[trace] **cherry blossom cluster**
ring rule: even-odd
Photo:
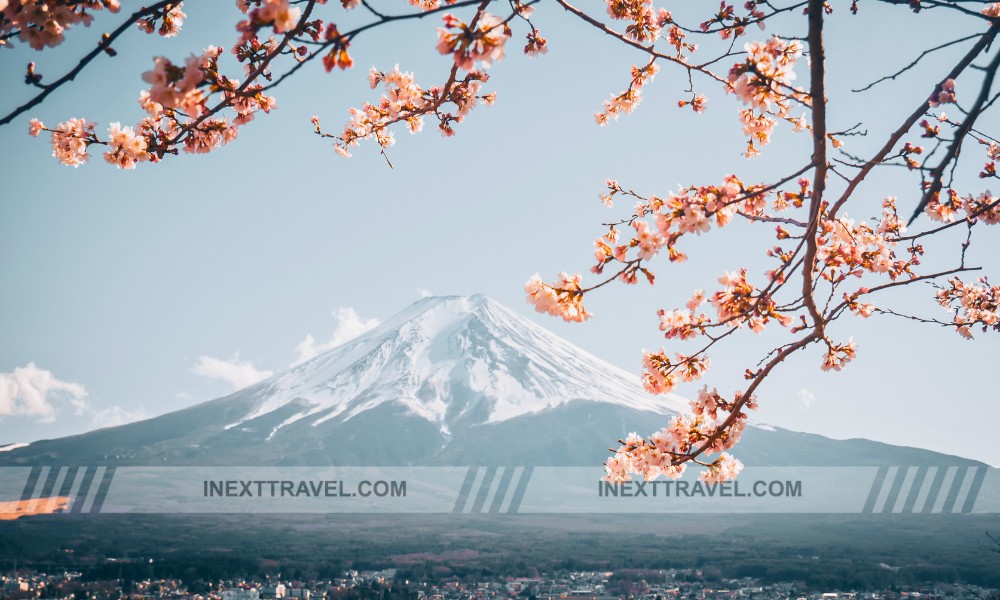
[[[921,167],[921,163],[912,156],[916,155],[920,155],[924,152],[924,148],[921,146],[915,146],[908,142],[907,141],[899,153],[900,156],[904,161],[908,169],[911,170],[917,169]]]
[[[512,33],[507,23],[498,17],[481,11],[471,23],[467,24],[452,14],[444,14],[444,27],[438,28],[438,39],[437,50],[443,55],[452,54],[456,65],[467,72],[473,70],[477,62],[488,68],[492,62],[501,60],[504,56],[505,45]]]
[[[1000,143],[994,142],[988,142],[984,140],[982,142],[987,148],[988,161],[985,165],[983,170],[979,175],[980,178],[1000,178],[997,173],[997,161],[1000,161]]]
[[[149,34],[157,33],[161,36],[167,38],[176,36],[180,31],[186,17],[186,15],[182,10],[183,2],[178,3],[164,7],[148,17],[140,19],[137,24],[140,29]]]
[[[80,0],[73,2],[54,0],[0,0],[0,47],[10,46],[9,36],[15,35],[22,42],[37,50],[57,46],[65,40],[65,31],[78,24],[89,26],[93,19],[93,12],[104,10],[116,13],[120,10],[119,0]]]
[[[821,368],[822,370],[827,371],[832,370],[839,371],[849,362],[856,357],[856,344],[850,339],[846,344],[839,344],[827,341],[827,350]]]
[[[561,273],[556,281],[552,284],[544,283],[538,274],[531,277],[524,287],[529,302],[535,306],[536,311],[560,317],[567,321],[583,322],[592,316],[585,308],[583,302],[583,293],[580,283],[580,276]]]
[[[52,131],[53,156],[62,163],[74,167],[86,162],[86,149],[93,144],[106,145],[110,149],[103,154],[106,161],[123,169],[132,169],[140,162],[157,162],[169,153],[175,153],[180,149],[189,153],[204,154],[228,143],[237,137],[239,127],[251,121],[257,111],[269,112],[277,106],[274,99],[262,93],[260,86],[239,86],[238,82],[220,74],[218,70],[218,60],[222,53],[222,48],[210,47],[200,55],[191,55],[183,66],[174,64],[166,57],[156,57],[153,68],[142,76],[151,87],[140,94],[139,103],[147,115],[134,127],[113,123],[109,126],[107,139],[103,140],[94,135],[94,124],[81,119],[71,119],[50,130],[36,120],[29,125],[29,133],[36,136],[43,130]],[[209,96],[206,91],[218,91],[227,105],[236,112],[233,118],[215,115],[208,105]]]
[[[993,18],[1000,18],[1000,2],[996,2],[982,9],[981,14],[988,17]]]
[[[906,252],[909,256],[904,259],[899,257],[896,252],[901,237],[906,231],[906,223],[898,215],[895,197],[886,197],[882,203],[882,217],[874,226],[864,221],[858,223],[846,217],[822,220],[818,232],[815,270],[827,281],[838,284],[850,276],[861,277],[866,274],[884,274],[894,281],[905,274],[914,277],[913,267],[920,264],[920,257],[925,253],[921,244],[912,244],[906,247]]]
[[[877,309],[876,305],[872,303],[859,302],[858,299],[863,293],[867,293],[868,288],[861,288],[852,294],[843,293],[843,296],[846,307],[854,314],[861,318],[869,318]]]
[[[403,122],[411,133],[421,132],[426,116],[436,117],[439,131],[446,136],[454,135],[454,124],[463,122],[470,111],[478,104],[493,105],[496,93],[482,93],[482,86],[490,78],[483,69],[504,57],[505,44],[512,34],[506,21],[480,10],[468,24],[449,12],[443,16],[444,27],[438,28],[437,50],[442,54],[451,55],[455,66],[451,76],[443,86],[424,88],[417,84],[412,73],[400,71],[397,64],[391,72],[384,72],[372,67],[368,80],[372,90],[383,84],[385,92],[376,104],[365,103],[359,108],[350,108],[351,117],[341,134],[324,133],[317,115],[312,118],[316,133],[323,137],[334,138],[334,149],[343,157],[351,157],[350,150],[364,140],[374,139],[384,151],[396,142],[390,126]],[[354,63],[346,55],[346,42],[339,38],[332,38],[329,29],[327,37],[338,42],[330,56],[336,51],[342,53],[326,65],[328,70],[335,64],[347,68]],[[533,26],[525,52],[531,54],[545,53],[547,42]],[[514,13],[527,19],[533,9],[515,2]],[[457,70],[465,71],[464,76],[458,77]],[[437,6],[423,6],[429,10]]]
[[[699,391],[697,399],[691,401],[692,414],[675,416],[667,427],[645,439],[634,433],[630,434],[605,464],[606,472],[605,479],[609,481],[629,481],[634,474],[648,481],[661,476],[676,479],[684,473],[687,460],[695,454],[717,455],[715,459],[708,462],[696,460],[707,469],[699,475],[699,479],[709,482],[719,482],[734,478],[742,468],[743,464],[726,452],[737,443],[745,428],[747,415],[743,408],[751,410],[756,408],[756,400],[738,391],[732,401],[727,400],[714,389],[709,391],[706,385]]]
[[[956,103],[955,84],[955,79],[949,79],[941,84],[941,88],[939,92],[929,98],[928,103],[931,107],[936,107],[942,104]]]
[[[795,78],[794,65],[802,53],[802,45],[797,41],[785,41],[776,36],[765,42],[751,42],[745,45],[747,56],[743,62],[734,64],[728,73],[729,91],[736,94],[749,108],[740,110],[740,119],[743,125],[744,133],[750,137],[745,154],[750,158],[759,154],[759,148],[769,143],[771,133],[777,122],[775,118],[793,120],[788,117],[793,100],[805,105],[809,104],[809,97],[804,91],[791,85]],[[804,119],[794,120],[797,131],[805,128]]]
[[[609,118],[618,119],[619,115],[631,113],[642,100],[642,88],[653,80],[659,69],[654,59],[642,67],[633,66],[631,72],[631,81],[628,89],[604,102],[603,111],[595,113],[595,119],[598,125],[607,125]]]
[[[697,49],[697,45],[686,41],[687,35],[681,28],[675,24],[670,26],[666,38],[669,44],[675,48],[675,55],[677,59],[685,59],[685,52],[689,52],[694,53]]]
[[[659,352],[644,351],[642,362],[643,367],[642,382],[646,390],[654,394],[668,393],[674,390],[679,382],[690,382],[700,379],[710,366],[711,362],[708,357],[687,356],[676,352],[676,360],[672,362],[663,348]]]
[[[268,76],[267,63],[280,52],[279,44],[273,37],[265,42],[256,37],[262,28],[271,28],[277,33],[297,31],[301,10],[290,6],[288,0],[241,0],[238,5],[249,17],[236,26],[243,35],[232,50],[250,77],[242,83],[219,72],[219,61],[224,49],[211,46],[199,55],[191,55],[180,65],[163,56],[154,58],[153,68],[143,74],[142,79],[151,86],[140,93],[139,103],[146,116],[133,127],[111,122],[106,139],[94,134],[94,124],[82,119],[70,119],[49,130],[36,119],[29,126],[29,133],[36,136],[43,130],[52,132],[53,154],[61,163],[75,167],[87,161],[86,150],[93,144],[108,146],[104,159],[122,169],[132,169],[140,162],[159,162],[165,155],[183,152],[201,154],[209,152],[236,139],[240,127],[253,120],[257,112],[269,112],[277,106],[276,99],[263,93],[263,86],[249,81],[256,75]],[[169,37],[177,32],[185,17],[179,2],[165,5],[137,22],[141,29]],[[318,35],[319,23],[311,23],[301,28],[306,34]],[[228,116],[220,114],[223,109],[230,109],[234,113]]]
[[[386,90],[377,104],[365,103],[359,108],[350,108],[351,118],[340,135],[323,133],[318,117],[312,117],[317,134],[334,138],[334,149],[343,156],[350,157],[350,148],[358,146],[361,141],[374,138],[381,148],[388,148],[395,143],[394,133],[389,128],[396,123],[404,123],[411,134],[422,130],[425,116],[432,116],[438,120],[438,129],[446,136],[454,135],[453,124],[462,122],[473,108],[480,103],[492,105],[495,100],[495,94],[480,94],[482,84],[488,80],[488,75],[482,71],[474,70],[469,72],[460,80],[451,80],[444,86],[436,86],[425,89],[417,84],[412,73],[400,71],[397,64],[392,71],[385,72],[372,68],[369,75],[369,83],[373,89],[382,84]],[[454,106],[454,111],[445,110],[446,105]]]
[[[974,283],[966,283],[956,277],[949,280],[949,287],[940,289],[936,295],[938,303],[948,311],[954,313],[953,322],[958,332],[967,339],[973,339],[971,327],[980,325],[983,332],[990,330],[1000,331],[1000,286],[991,286],[987,278],[983,277]]]
[[[678,240],[685,234],[699,235],[710,230],[713,222],[719,227],[727,226],[735,215],[763,216],[768,206],[768,195],[760,186],[747,186],[734,175],[724,177],[722,185],[712,186],[695,186],[684,188],[664,199],[656,196],[643,197],[629,193],[640,199],[631,223],[635,233],[631,240],[622,244],[618,243],[620,232],[612,225],[608,233],[594,241],[596,264],[591,271],[600,274],[611,261],[634,266],[622,273],[622,282],[634,283],[637,272],[643,272],[652,284],[653,273],[634,264],[636,260],[650,260],[665,247],[671,262],[683,262],[688,257],[676,247]],[[615,181],[607,180],[608,192],[601,194],[601,201],[610,206],[615,195],[625,193]],[[643,218],[647,216],[654,218],[654,226]]]
[[[864,221],[858,222],[845,217],[821,221],[816,257],[817,263],[816,268],[824,279],[833,282],[841,281],[849,275],[859,277],[865,273],[885,273],[894,280],[919,262],[913,254],[909,260],[898,260],[894,249],[898,244],[896,239],[903,226],[895,212],[893,201],[889,199],[890,204],[885,205],[883,223],[875,227]]]
[[[99,143],[94,132],[95,124],[81,118],[74,118],[58,124],[55,129],[47,129],[42,122],[32,118],[29,124],[29,133],[36,138],[43,131],[50,131],[54,157],[64,164],[76,167],[88,161],[89,157],[87,150],[90,144]]]
[[[697,113],[701,113],[705,111],[707,106],[707,98],[700,94],[692,93],[692,100],[678,100],[678,108],[683,108],[686,106],[690,106],[693,111]]]
[[[718,281],[725,287],[713,295],[711,302],[716,307],[719,323],[726,323],[731,327],[742,327],[745,323],[754,333],[760,333],[773,318],[786,327],[790,327],[794,319],[789,315],[777,311],[776,304],[769,294],[760,291],[746,279],[746,269],[739,269],[738,271],[725,273]]]
[[[667,339],[676,339],[684,341],[692,339],[705,332],[707,325],[711,323],[711,319],[703,313],[697,313],[697,309],[705,302],[705,290],[696,290],[686,305],[686,309],[676,309],[668,311],[660,309],[657,314],[660,320],[659,329],[664,332]]]
[[[925,208],[925,214],[934,221],[945,223],[951,223],[961,219],[968,219],[990,225],[1000,222],[999,199],[993,196],[991,192],[987,190],[978,196],[972,195],[963,198],[953,189],[947,189],[946,198],[942,199],[940,192],[933,194]]]
[[[987,190],[978,196],[970,195],[964,199],[964,208],[970,217],[987,225],[994,225],[1000,223],[1000,198],[993,196],[991,192]]]
[[[956,190],[950,189],[947,192],[946,198],[942,199],[940,193],[934,193],[929,200],[925,209],[925,214],[931,219],[935,221],[947,223],[955,221],[958,217],[959,213],[963,208],[963,203],[961,198]]]
[[[104,153],[105,161],[125,169],[135,168],[135,163],[158,159],[149,151],[147,137],[136,133],[132,127],[122,127],[120,123],[114,122],[109,125],[107,141],[100,140],[94,130],[95,124],[83,119],[72,119],[58,124],[55,129],[47,129],[42,122],[32,119],[29,125],[29,133],[36,137],[43,131],[50,131],[54,157],[62,163],[75,168],[89,160],[88,147],[94,144],[105,145],[110,149]]]
[[[291,6],[288,0],[237,0],[237,5],[248,18],[237,23],[237,31],[242,33],[241,41],[246,42],[256,37],[258,32],[265,27],[271,27],[274,32],[279,34],[289,32],[296,28],[301,16],[301,9]],[[258,4],[256,8],[251,9],[251,4]]]
[[[616,20],[629,21],[624,34],[630,39],[640,43],[650,43],[656,40],[663,28],[673,21],[671,13],[665,9],[655,9],[651,0],[606,0],[608,16]]]
[[[745,35],[746,27],[755,22],[761,30],[765,29],[765,13],[758,8],[759,3],[753,0],[746,2],[744,8],[748,11],[745,16],[737,15],[734,6],[727,3],[723,0],[720,4],[720,9],[712,18],[702,23],[700,27],[703,32],[709,32],[713,26],[719,25],[718,32],[721,38],[725,40],[731,37],[739,37]]]

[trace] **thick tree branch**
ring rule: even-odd
[[[816,235],[823,215],[823,197],[825,190],[828,165],[825,83],[825,52],[823,44],[823,24],[824,4],[823,0],[810,0],[808,11],[808,37],[810,64],[810,95],[812,102],[813,149],[812,162],[815,166],[813,188],[808,226],[805,236],[806,243],[805,258],[802,270],[802,293],[817,336],[824,337],[824,320],[813,300],[813,277],[818,243]]]

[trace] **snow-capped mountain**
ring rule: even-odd
[[[270,464],[354,465],[515,464],[599,465],[617,439],[631,431],[648,433],[666,424],[672,415],[688,409],[687,401],[673,395],[653,396],[643,391],[637,376],[604,362],[485,296],[424,298],[357,338],[232,395],[148,420],[61,439],[41,441],[0,453],[0,464],[74,463],[263,465]],[[926,451],[889,446],[863,440],[842,441],[766,427],[750,427],[737,453],[749,464],[942,464],[968,461]]]
[[[318,426],[330,421],[344,422],[386,403],[433,423],[443,435],[472,426],[498,422],[558,407],[572,401],[606,402],[631,409],[667,415],[687,409],[687,402],[677,396],[653,397],[637,385],[636,377],[583,351],[486,296],[425,298],[362,336],[251,388],[263,400],[248,414],[226,428],[241,427],[297,401],[301,407],[273,428],[268,437],[297,422]]]

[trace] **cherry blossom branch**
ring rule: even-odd
[[[284,35],[276,47],[265,55],[265,56],[233,92],[232,96],[226,97],[193,121],[180,128],[178,133],[167,140],[167,146],[179,141],[191,131],[195,129],[207,119],[224,109],[233,106],[234,103],[249,86],[255,83],[257,79],[266,73],[271,62],[284,51],[291,41],[303,28],[308,21],[312,11],[316,4],[316,0],[308,0],[300,18],[295,26]]]
[[[771,8],[773,12],[767,14],[746,18],[734,19],[734,23],[729,25],[724,25],[714,29],[709,26],[712,21],[707,21],[698,29],[688,28],[678,25],[681,29],[687,33],[703,35],[711,35],[737,29],[744,29],[749,25],[758,24],[762,23],[771,18],[782,13],[794,11],[807,6],[809,1],[804,1],[781,8],[776,8],[767,3]]]
[[[162,0],[136,11],[118,27],[109,34],[105,34],[95,48],[89,52],[69,71],[61,77],[49,84],[40,85],[42,91],[31,99],[0,119],[0,126],[7,125],[19,116],[43,102],[55,90],[73,80],[97,57],[111,49],[112,43],[126,31],[144,18],[155,13],[168,5],[176,4],[177,0]]]
[[[481,4],[483,0],[459,0],[454,3],[420,12],[397,15],[381,15],[378,21],[363,25],[342,34],[341,39],[324,41],[317,50],[308,54],[289,69],[263,88],[265,91],[276,87],[307,64],[336,44],[353,41],[359,34],[382,25],[395,22],[410,20],[417,20],[446,11],[462,7],[473,6]],[[524,4],[527,5],[534,4],[541,0],[533,0]]]
[[[957,161],[963,142],[977,119],[983,113],[983,105],[987,101],[997,71],[1000,66],[1000,52],[996,53],[986,70],[980,92],[955,135],[954,139],[945,156],[939,164],[931,173],[931,179],[921,200],[915,209],[909,221],[910,224],[924,211],[931,199],[939,194],[942,188],[942,178],[945,168],[953,161]]]
[[[917,282],[937,279],[947,276],[963,272],[976,271],[981,271],[982,267],[956,267],[956,268],[927,275],[917,276],[904,280],[893,281],[869,288],[861,294],[864,295],[871,295],[884,290],[891,289],[912,284]],[[835,307],[831,312],[836,313],[842,312],[846,308],[849,303],[845,301]]]
[[[896,242],[913,241],[922,238],[932,236],[956,226],[963,225],[971,226],[975,219],[981,215],[985,214],[1000,206],[1000,197],[998,199],[970,212],[965,219],[954,221],[916,234],[894,238]]]
[[[788,357],[798,351],[821,339],[821,333],[815,331],[788,346],[767,363],[754,377],[748,389],[735,400],[733,409],[728,416],[702,444],[690,452],[689,456],[696,457],[708,451],[719,439],[740,417],[742,409],[752,400],[753,394],[770,372]]]
[[[979,33],[960,38],[943,44],[924,51],[915,59],[910,63],[894,73],[880,78],[861,88],[856,89],[852,89],[853,92],[858,93],[866,91],[885,81],[895,80],[896,78],[917,66],[925,57],[935,52],[949,47],[981,36]]]
[[[890,136],[881,149],[866,162],[848,184],[838,199],[832,206],[830,216],[836,216],[841,208],[852,196],[855,190],[867,176],[893,149],[899,141],[917,122],[926,112],[930,105],[928,100],[924,100]],[[981,52],[991,44],[1000,29],[1000,22],[995,22],[953,68],[943,80],[934,87],[931,96],[936,96],[940,92],[945,81],[956,79],[975,59]]]
[[[644,52],[653,57],[675,63],[691,71],[696,71],[718,82],[728,86],[728,82],[714,73],[702,67],[692,65],[685,61],[676,57],[656,51],[652,46],[646,46],[629,38],[609,27],[605,24],[572,5],[565,0],[557,0],[558,4],[568,11],[601,31],[625,44]]]

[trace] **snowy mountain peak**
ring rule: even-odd
[[[280,410],[285,419],[272,426],[271,436],[290,424],[304,421],[318,427],[329,422],[343,422],[375,408],[403,411],[434,423],[443,434],[485,423],[493,423],[544,411],[578,400],[612,404],[667,415],[687,409],[687,402],[676,396],[653,397],[643,390],[637,377],[597,358],[484,295],[429,297],[418,301],[370,331],[323,354],[237,393],[256,397],[255,409],[228,428],[237,427]]]

